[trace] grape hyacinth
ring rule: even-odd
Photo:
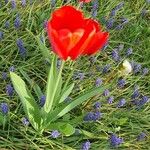
[[[102,116],[101,112],[97,111],[95,112],[90,112],[85,115],[83,119],[83,120],[87,122],[88,121],[95,121],[99,120]]]
[[[9,112],[9,108],[7,103],[1,103],[0,106],[1,112],[5,115]]]
[[[138,106],[141,107],[147,103],[148,101],[149,103],[149,97],[145,96],[143,96],[141,100],[138,102]]]
[[[110,70],[110,65],[108,64],[104,66],[102,72],[104,74],[108,73]]]
[[[54,138],[58,138],[60,136],[60,132],[59,134],[58,130],[53,130],[51,133],[51,137]]]
[[[16,70],[14,66],[11,66],[9,69],[10,72],[15,72],[15,70]]]
[[[22,7],[25,7],[26,5],[26,0],[22,0],[21,3]]]
[[[119,79],[117,85],[119,88],[123,88],[126,84],[126,83],[125,79]]]
[[[138,89],[135,89],[132,95],[131,96],[132,99],[134,99],[138,98],[140,94]]]
[[[133,52],[133,49],[132,48],[128,48],[126,52],[126,56],[130,56]]]
[[[141,68],[141,64],[139,64],[132,62],[132,66],[134,74],[136,74],[140,72],[142,67]]]
[[[16,8],[16,0],[11,0],[11,8],[14,9]]]
[[[88,141],[84,142],[82,145],[82,149],[80,150],[89,150],[91,146],[91,143]]]
[[[94,0],[92,4],[92,13],[91,13],[93,18],[94,18],[98,15],[97,14],[99,4],[98,0]]]
[[[13,97],[14,89],[11,84],[7,84],[6,87],[6,94],[11,97],[12,95]]]
[[[43,94],[40,98],[40,106],[43,107],[45,103],[46,100],[46,96],[44,95]]]
[[[2,31],[0,31],[0,41],[3,39],[4,35]]]
[[[143,76],[147,75],[149,73],[149,69],[147,68],[143,68],[142,73]]]
[[[6,72],[2,72],[2,79],[5,80],[7,79],[7,73]]]
[[[19,29],[21,25],[21,22],[19,14],[17,14],[15,20],[14,21],[14,25],[16,29]]]
[[[112,104],[114,100],[114,96],[111,96],[107,98],[107,102],[108,104]]]
[[[10,23],[11,22],[7,21],[5,23],[5,28],[8,29],[10,25]]]
[[[107,29],[112,29],[113,25],[114,25],[115,19],[113,18],[111,18],[107,20],[106,25]]]
[[[103,93],[103,97],[104,95],[105,97],[110,95],[110,91],[107,89],[105,89]]]
[[[118,102],[117,107],[118,108],[122,107],[126,104],[126,100],[124,99],[122,99]]]
[[[143,132],[141,132],[137,137],[137,141],[142,141],[147,135]]]
[[[17,42],[16,43],[19,50],[19,52],[22,58],[25,58],[27,52],[25,47],[24,46],[23,41],[21,39],[17,39]]]
[[[8,2],[8,0],[5,0],[5,4],[9,3]]]
[[[55,8],[56,0],[51,0],[51,7],[53,10],[54,6]]]
[[[120,138],[115,135],[116,134],[111,134],[110,139],[110,143],[112,147],[117,147],[119,145],[123,143],[123,138]]]
[[[28,126],[30,124],[29,120],[25,117],[23,117],[22,120],[23,125]]]
[[[117,60],[118,62],[120,58],[118,53],[116,49],[114,49],[111,54],[113,60],[117,62]]]
[[[103,82],[101,78],[97,78],[95,82],[96,87],[97,87],[101,86]]]
[[[99,109],[101,107],[101,103],[99,102],[95,102],[93,106],[94,109]]]

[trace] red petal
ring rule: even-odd
[[[57,30],[63,29],[65,28],[71,30],[72,32],[76,29],[78,28],[82,28],[84,24],[84,20],[82,12],[79,12],[81,11],[75,9],[74,7],[70,6],[64,6],[59,9],[54,11],[52,15],[51,24],[52,22],[52,27]]]
[[[89,45],[86,49],[82,54],[86,54],[89,55],[93,54],[99,50],[99,49],[103,47],[106,42],[107,42],[109,34],[106,32],[99,32],[97,33],[96,33],[94,37],[89,44]]]
[[[48,37],[51,42],[52,48],[52,49],[58,56],[59,54],[59,57],[65,60],[67,59],[67,52],[65,48],[63,46],[60,40],[59,39],[58,32],[57,34],[56,30],[52,29],[51,23],[49,21],[47,27]]]
[[[86,22],[84,30],[85,31],[84,34],[80,40],[70,52],[69,55],[73,60],[77,58],[81,53],[82,55],[82,53],[88,45],[90,41],[91,41],[95,34],[97,29],[97,26],[96,29],[94,23],[93,25],[93,20],[88,19],[87,21],[86,19]]]

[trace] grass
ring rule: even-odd
[[[123,89],[119,89],[115,86],[119,77],[120,77],[117,72],[122,62],[118,64],[112,59],[111,54],[112,50],[120,44],[124,45],[123,49],[120,53],[122,60],[127,59],[130,61],[134,60],[142,65],[142,68],[146,67],[150,68],[150,62],[149,58],[150,54],[150,49],[149,45],[150,41],[150,8],[150,4],[146,3],[145,0],[125,0],[125,5],[117,14],[115,18],[116,22],[113,28],[109,30],[110,34],[110,39],[109,44],[106,50],[98,53],[95,57],[96,61],[93,63],[90,62],[88,57],[83,57],[79,59],[73,64],[68,61],[63,74],[64,79],[69,75],[72,69],[77,75],[79,71],[85,75],[83,80],[71,78],[76,85],[70,97],[77,95],[89,88],[95,86],[95,80],[99,77],[106,80],[115,73],[117,74],[106,84],[110,85],[109,89],[115,98],[113,104],[109,105],[106,101],[106,97],[102,96],[95,97],[82,104],[63,118],[72,123],[82,133],[68,137],[62,136],[57,139],[50,138],[50,131],[46,131],[43,135],[39,135],[31,126],[27,127],[24,126],[21,121],[24,114],[20,101],[16,93],[11,98],[6,94],[5,89],[6,85],[11,82],[9,77],[5,80],[0,79],[0,102],[8,102],[10,109],[10,113],[6,116],[8,121],[5,126],[1,125],[0,138],[0,148],[11,149],[60,149],[68,150],[75,149],[80,149],[83,142],[87,140],[91,141],[91,149],[95,150],[99,149],[108,150],[113,149],[110,145],[108,140],[110,133],[115,133],[124,139],[124,143],[120,145],[117,149],[148,150],[150,146],[150,107],[149,103],[145,104],[142,108],[138,109],[130,103],[134,85],[139,85],[139,90],[142,95],[150,96],[149,92],[150,90],[150,74],[143,76],[141,72],[137,74],[131,74],[125,77],[127,84]],[[49,64],[45,63],[45,60],[35,39],[34,36],[38,36],[43,35],[46,47],[51,47],[48,43],[47,36],[43,27],[43,22],[49,18],[52,11],[49,0],[37,1],[31,5],[28,5],[22,8],[19,1],[17,0],[17,7],[15,10],[11,10],[10,4],[5,5],[2,2],[2,6],[0,9],[0,31],[4,31],[4,37],[0,42],[0,73],[4,71],[8,73],[10,66],[15,66],[17,74],[21,74],[20,69],[24,70],[33,80],[29,89],[33,92],[33,86],[35,82],[45,91],[47,77],[47,73],[49,69]],[[110,12],[121,0],[110,1],[112,0],[99,0],[99,5],[98,14],[96,20],[101,21],[104,27],[106,26],[102,19],[105,15],[107,19]],[[83,116],[94,108],[92,106],[95,101],[99,101],[103,104],[100,110],[103,114],[103,118],[96,122],[83,122]],[[24,59],[21,58],[16,45],[16,41],[19,37],[22,39],[27,50],[27,57]],[[129,21],[122,30],[118,30],[114,29],[120,21],[121,16],[127,18]],[[21,26],[18,30],[14,28],[14,20],[18,12],[20,14],[21,22]],[[106,74],[102,74],[97,68],[103,68],[105,64],[110,64],[111,66],[110,72]],[[121,108],[116,108],[116,105],[122,97],[126,99],[127,102],[125,106]],[[92,4],[91,3],[84,5],[84,13],[89,16]],[[147,134],[147,138],[139,142],[136,139],[141,132],[145,132]],[[133,47],[133,54],[128,57],[124,54],[129,47]],[[10,20],[10,26],[8,30],[4,26],[6,20]],[[144,9],[149,10],[146,15],[142,16],[140,12]],[[59,7],[62,5],[62,1],[58,0],[56,6]],[[78,3],[74,1],[71,5],[78,5]]]

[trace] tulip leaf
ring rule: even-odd
[[[40,128],[41,118],[40,114],[40,110],[37,104],[29,91],[26,86],[25,83],[19,76],[12,72],[10,72],[10,76],[15,90],[19,96],[21,100],[24,110],[29,120],[33,127],[37,130]]]
[[[56,105],[56,100],[55,100],[57,92],[58,92],[59,95],[59,89],[60,91],[59,87],[61,86],[62,82],[61,76],[60,72],[58,73],[56,65],[57,63],[57,59],[55,55],[52,61],[51,66],[48,77],[46,92],[46,100],[45,104],[43,108],[46,113],[49,113],[54,105],[55,103]]]
[[[74,83],[70,84],[62,94],[61,99],[60,97],[59,103],[63,102],[69,95],[72,91],[72,90],[74,87]]]
[[[39,99],[40,99],[41,95],[43,95],[41,88],[31,79],[30,78],[27,74],[28,73],[24,72],[21,68],[20,71],[24,78],[27,80],[31,87],[33,87],[34,92],[35,92]],[[34,84],[33,85],[33,83],[34,83]]]
[[[105,90],[106,86],[102,86],[104,87],[91,88],[93,89],[88,90],[85,92],[81,94],[72,100],[72,102],[66,105],[67,104],[64,104],[61,106],[57,108],[53,111],[48,114],[47,123],[50,123],[56,121],[56,120],[64,115],[73,109],[77,106],[86,101],[87,100],[88,100],[94,96],[101,94],[104,88]]]
[[[58,113],[56,118],[60,118],[61,117],[73,109],[77,106],[80,105],[80,104],[94,96],[99,94],[103,91],[104,87],[97,87],[99,88],[95,88],[91,89],[80,95],[73,100],[71,100],[73,101],[69,104],[63,109]]]

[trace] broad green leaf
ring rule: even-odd
[[[102,93],[103,89],[104,89],[107,87],[105,86],[101,87],[99,87],[88,90],[74,99],[73,101],[72,99],[72,102],[65,106],[63,106],[56,110],[52,113],[48,115],[49,117],[48,116],[48,121],[51,122],[56,120],[64,115],[73,109],[77,106],[86,101],[87,100],[88,100],[92,97]]]
[[[63,94],[62,92],[62,95],[59,101],[59,103],[63,102],[69,95],[71,92],[74,86],[74,83],[72,83],[72,84],[68,86],[64,92]]]
[[[41,119],[40,112],[39,108],[37,104],[31,95],[31,93],[29,93],[29,91],[26,86],[25,83],[19,76],[12,72],[10,72],[10,76],[14,87],[21,100],[24,110],[30,122],[37,131],[40,127]]]
[[[75,128],[71,125],[67,123],[67,124],[60,125],[59,127],[59,131],[65,135],[65,136],[69,136],[73,134],[74,134],[75,130]]]
[[[54,93],[55,95],[54,90],[56,87],[57,78],[56,67],[56,62],[57,60],[55,56],[54,57],[52,61],[50,71],[48,77],[46,92],[46,100],[45,104],[43,108],[46,113],[49,113],[52,108],[52,107],[54,100]]]
[[[99,87],[97,88],[96,88],[89,90],[84,93],[80,95],[76,98],[62,110],[57,116],[57,118],[60,118],[61,117],[73,109],[77,106],[79,105],[90,98],[96,95],[101,93],[103,91],[104,87]]]
[[[33,80],[25,73],[27,72],[24,72],[21,68],[20,71],[21,73],[28,82],[30,85],[31,86],[33,87],[34,91],[40,100],[41,95],[43,95],[42,91],[38,85],[36,83],[32,84],[33,82]]]

